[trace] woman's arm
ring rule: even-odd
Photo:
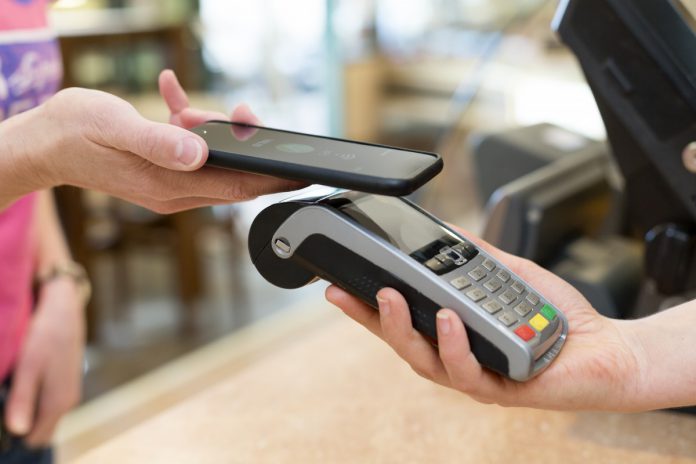
[[[13,382],[6,410],[6,422],[11,430],[18,435],[26,435],[26,442],[33,447],[48,444],[59,418],[79,402],[81,388],[84,335],[84,295],[79,286],[71,277],[59,276],[43,283],[39,290],[35,311],[13,374]],[[41,191],[37,202],[33,222],[36,242],[36,271],[39,276],[46,276],[54,269],[64,265],[72,260],[60,226],[51,191]]]
[[[45,144],[45,134],[31,134],[32,122],[36,116],[30,112],[26,112],[0,122],[0,211],[8,206],[17,199],[32,192],[46,189],[52,187],[48,174],[43,167],[41,160],[37,155],[46,149]]]
[[[638,343],[635,348],[638,356],[642,361],[641,377],[640,382],[642,386],[637,402],[643,406],[639,409],[653,409],[671,407],[696,405],[696,299],[646,318],[618,323],[626,326],[626,330],[632,333]]]
[[[326,290],[327,299],[338,306],[348,315],[383,339],[420,375],[442,385],[458,390],[481,402],[548,409],[639,411],[696,404],[696,321],[696,302],[691,302],[644,319],[632,321],[614,320],[601,316],[579,292],[563,280],[532,262],[503,252],[480,240],[469,236],[470,240],[490,253],[537,289],[567,316],[569,323],[568,338],[557,359],[541,374],[525,382],[512,381],[482,367],[471,352],[463,323],[454,311],[442,308],[437,315],[438,348],[434,348],[422,335],[413,329],[407,303],[399,293],[392,289],[383,289],[378,293],[379,313],[339,288],[332,286]]]
[[[207,145],[201,137],[177,125],[152,122],[144,118],[126,101],[104,92],[73,88],[60,92],[40,106],[0,123],[0,210],[24,194],[65,184],[102,191],[162,213],[168,213],[201,206],[227,203],[249,199],[266,193],[301,188],[302,184],[277,178],[221,169],[202,168],[208,156]],[[169,105],[177,106],[176,122],[187,127],[220,117],[216,114],[188,108],[185,96],[170,72],[162,74],[166,88],[162,92]],[[242,122],[253,120],[247,108],[241,106],[233,115],[233,119]]]
[[[145,120],[126,102],[105,93],[80,89],[63,91],[44,105],[0,123],[0,210],[27,193],[62,184],[94,188],[163,212],[246,199],[265,193],[301,187],[299,183],[246,173],[200,168],[208,155],[205,145],[198,136],[183,129],[214,119],[228,119],[225,115],[190,108],[186,94],[171,71],[164,71],[160,79],[160,92],[171,113],[170,124],[160,124]],[[26,435],[30,446],[48,442],[59,417],[79,400],[84,332],[84,297],[70,277],[51,279],[41,287],[30,327],[16,366],[5,417],[9,429],[17,435]],[[54,268],[70,261],[70,254],[61,231],[51,193],[40,192],[34,224],[37,242],[37,274],[46,276]],[[238,122],[259,123],[247,106],[240,106],[233,113],[231,119]]]
[[[39,276],[46,276],[54,267],[70,262],[72,258],[60,224],[52,191],[48,190],[44,190],[39,193],[35,213],[34,224],[37,244],[36,249],[36,274]]]

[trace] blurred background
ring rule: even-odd
[[[549,27],[557,2],[546,0],[505,1],[501,0],[296,0],[290,3],[278,0],[59,0],[53,4],[52,22],[59,35],[64,59],[64,85],[102,89],[123,97],[150,119],[167,121],[168,113],[157,92],[157,76],[163,68],[174,68],[194,107],[228,112],[239,103],[246,102],[268,126],[440,152],[447,169],[413,197],[446,221],[478,229],[483,203],[472,175],[470,152],[477,136],[546,121],[592,138],[603,138],[603,128],[593,100],[573,57],[559,43]],[[64,188],[59,193],[62,216],[76,257],[88,266],[96,290],[88,313],[90,345],[84,400],[90,399],[185,352],[273,312],[308,292],[322,292],[321,283],[295,292],[275,289],[257,276],[246,254],[246,232],[257,211],[279,198],[264,198],[249,203],[162,216],[100,194]]]
[[[442,219],[480,232],[489,190],[480,188],[473,169],[475,151],[489,135],[543,123],[552,125],[543,135],[561,151],[604,139],[603,127],[591,94],[572,55],[562,47],[549,27],[558,2],[545,0],[295,0],[59,0],[53,3],[50,19],[59,36],[64,59],[64,85],[98,88],[125,98],[149,119],[167,121],[168,112],[157,91],[157,76],[164,67],[174,69],[195,107],[228,112],[243,101],[269,126],[439,152],[444,157],[445,171],[412,197]],[[83,402],[88,402],[183,355],[292,305],[320,296],[325,286],[321,282],[293,292],[274,288],[257,275],[247,255],[246,236],[251,220],[262,207],[283,197],[267,197],[247,203],[162,216],[97,193],[61,187],[58,194],[62,218],[76,259],[85,264],[94,283],[94,295],[88,310],[89,341]]]

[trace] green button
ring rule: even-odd
[[[547,304],[546,304],[541,308],[540,312],[544,317],[550,321],[553,321],[556,317],[556,311],[554,308]]]

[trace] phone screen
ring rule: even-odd
[[[209,122],[192,130],[205,139],[211,151],[233,154],[298,165],[394,179],[410,179],[431,166],[438,159],[435,155],[390,147],[367,144],[266,128],[221,122]]]

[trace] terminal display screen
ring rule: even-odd
[[[369,230],[420,262],[424,263],[439,253],[441,249],[461,243],[461,239],[420,211],[397,197],[390,197],[364,194],[356,192],[348,192],[337,199],[340,203],[339,210]]]

